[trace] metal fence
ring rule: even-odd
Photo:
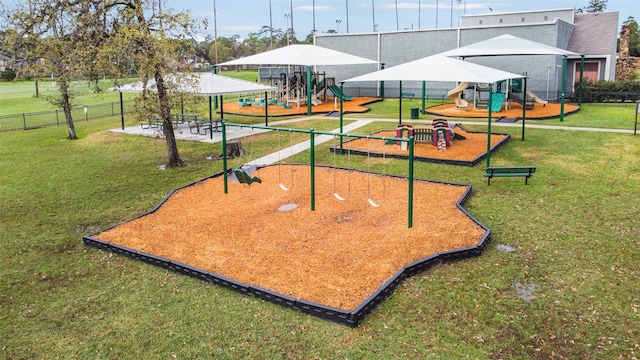
[[[34,112],[0,116],[0,131],[25,130],[49,126],[54,126],[65,125],[66,122],[63,110],[49,110],[51,111]],[[85,121],[107,117],[121,116],[120,102],[111,102],[100,104],[74,107],[71,111],[74,122]],[[123,101],[123,106],[125,114],[132,111],[134,100]]]

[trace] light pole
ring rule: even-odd
[[[450,27],[453,27],[453,21],[452,23],[453,17],[453,0],[451,0],[450,3]]]
[[[286,13],[284,16],[286,20],[286,25],[287,41],[287,46],[290,45],[290,31],[288,27],[289,25],[289,19],[291,16],[291,14],[290,13]]]
[[[292,44],[295,40],[294,30],[293,11],[293,0],[290,0],[290,10],[291,28],[291,42]]]
[[[272,7],[271,0],[269,0],[269,8],[270,26],[270,50],[274,49],[273,48],[273,28],[272,11]]]
[[[346,14],[346,29],[347,35],[349,32],[349,9],[348,0],[345,0]]]
[[[316,26],[315,9],[315,0],[312,2],[313,24],[312,31],[315,35],[316,30]]]
[[[418,3],[418,29],[422,28],[421,27],[421,1],[419,0]]]
[[[214,58],[216,65],[218,62],[218,51],[217,32],[217,20],[216,5],[216,1],[214,0],[213,4],[214,8],[213,7],[214,23]]]
[[[436,0],[436,22],[435,27],[438,28],[438,16],[439,4],[438,0]]]
[[[396,23],[396,30],[399,30],[399,26],[398,11],[398,7],[397,0],[395,0],[395,7]]]
[[[375,7],[374,0],[372,0],[372,18],[373,32],[376,32],[375,12]]]
[[[337,33],[341,32],[339,30],[340,23],[343,21],[340,19],[336,19],[338,20],[335,20],[337,27]]]

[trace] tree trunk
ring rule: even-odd
[[[232,140],[234,141],[229,141],[226,143],[227,149],[227,157],[228,159],[232,159],[243,156],[245,153],[240,140]]]
[[[166,165],[168,167],[173,167],[182,166],[183,162],[180,158],[177,147],[171,116],[171,108],[167,91],[163,77],[157,68],[154,76],[155,76],[160,107],[160,115],[163,120],[163,130],[167,147],[168,161]]]
[[[68,132],[67,139],[72,140],[77,139],[77,135],[75,131],[75,128],[71,112],[70,98],[68,90],[68,84],[65,80],[59,79],[59,85],[61,93],[61,105],[62,105]]]

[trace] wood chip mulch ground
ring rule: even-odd
[[[230,181],[228,193],[224,195],[222,176],[207,179],[176,191],[154,212],[98,233],[94,238],[167,259],[174,260],[251,285],[256,285],[281,294],[349,311],[353,310],[405,265],[442,251],[477,246],[486,231],[455,205],[469,189],[465,186],[416,181],[413,226],[408,229],[408,181],[402,178],[366,174],[362,172],[316,167],[316,210],[311,212],[310,167],[302,165],[275,165],[259,169],[251,175],[261,177],[262,182],[247,186]],[[279,185],[280,181],[290,190],[284,192]],[[370,197],[379,207],[372,207],[368,201]],[[339,202],[333,193],[347,199]]]
[[[451,145],[445,150],[439,150],[430,143],[424,142],[416,142],[414,149],[414,156],[418,158],[442,160],[453,160],[471,162],[486,153],[487,145],[487,133],[470,132],[459,126],[455,126],[454,131],[458,134],[462,135],[467,139],[451,139]],[[408,156],[408,151],[401,151],[400,146],[386,145],[384,141],[364,138],[347,140],[346,139],[342,149],[350,149],[362,152],[374,154],[378,156],[395,155]],[[490,139],[492,148],[506,139],[507,135],[503,134],[492,134]],[[395,130],[377,132],[375,136],[388,137],[396,137]]]

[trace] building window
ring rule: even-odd
[[[479,20],[479,25],[482,25],[483,24],[483,20]]]
[[[548,16],[545,15],[544,17],[544,21],[548,21]]]
[[[523,22],[525,22],[525,18],[523,16],[521,19],[521,22],[525,23]]]
[[[502,24],[503,23],[503,19],[499,19],[499,23]]]

